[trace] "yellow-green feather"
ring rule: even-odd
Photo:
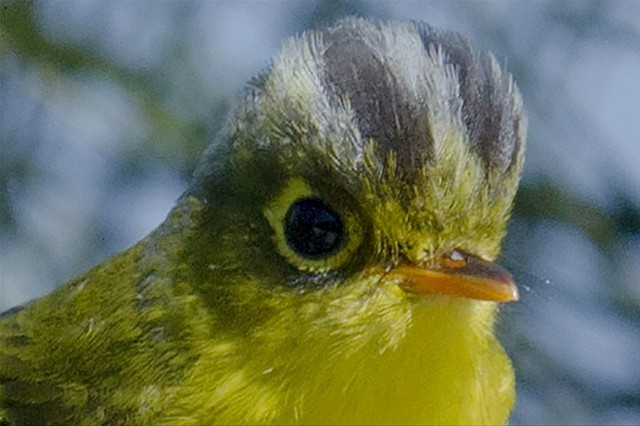
[[[148,424],[185,425],[257,423],[506,424],[514,401],[513,370],[493,331],[497,304],[444,296],[407,294],[383,271],[403,260],[428,268],[439,251],[457,249],[492,260],[498,255],[522,165],[521,145],[508,168],[494,167],[472,145],[462,114],[458,81],[442,50],[423,45],[414,24],[372,24],[357,19],[343,24],[360,30],[388,61],[386,70],[399,77],[414,105],[422,100],[433,144],[428,151],[413,152],[414,146],[389,146],[362,134],[350,96],[329,97],[321,58],[327,47],[317,32],[290,41],[261,83],[235,112],[218,146],[208,153],[193,185],[161,227],[140,243],[16,313],[0,317],[0,414],[15,424]],[[321,261],[299,257],[287,246],[281,221],[289,202],[312,193],[340,212],[352,237],[341,251]],[[400,50],[426,48],[427,54],[414,58]],[[406,65],[417,74],[403,73]]]

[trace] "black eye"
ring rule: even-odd
[[[316,259],[333,253],[344,243],[344,226],[339,214],[321,200],[317,198],[302,198],[293,203],[287,212],[284,221],[284,230],[288,245],[300,255],[307,258]]]

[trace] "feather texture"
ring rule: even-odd
[[[402,290],[400,279],[386,272],[404,261],[421,268],[433,267],[439,254],[456,248],[490,262],[498,256],[523,162],[526,122],[517,88],[491,55],[476,52],[465,38],[412,22],[381,22],[349,18],[325,30],[308,32],[287,42],[269,70],[251,84],[222,134],[204,155],[191,185],[164,223],[143,241],[37,301],[0,317],[0,414],[16,424],[218,424],[259,423],[494,424],[507,422],[514,399],[513,371],[493,332],[497,303],[439,295],[415,295]],[[321,260],[307,258],[288,246],[284,217],[294,202],[311,198],[331,207],[345,229],[344,244]]]

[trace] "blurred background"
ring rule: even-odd
[[[247,80],[265,67],[287,37],[347,15],[371,16],[384,19],[415,19],[464,33],[480,48],[492,50],[516,78],[529,111],[530,127],[526,169],[501,262],[513,271],[522,289],[523,301],[503,307],[500,332],[517,370],[519,397],[512,424],[640,424],[640,77],[640,1],[426,1],[380,2],[323,0],[271,2],[109,1],[0,2],[0,311],[49,292],[53,287],[138,241],[161,222],[187,184],[200,152],[216,133]]]

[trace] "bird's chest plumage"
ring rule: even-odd
[[[304,423],[449,424],[491,424],[506,423],[514,400],[513,373],[502,349],[489,331],[492,324],[494,311],[492,306],[477,303],[457,308],[444,300],[429,306],[421,306],[413,310],[410,325],[395,347],[377,348],[375,343],[343,360],[344,365],[336,365],[333,376],[316,379],[321,383],[305,401],[305,409],[299,420]]]
[[[248,421],[279,424],[455,424],[506,423],[514,400],[513,373],[502,349],[490,332],[495,311],[491,305],[477,302],[462,305],[457,301],[444,299],[411,309],[406,325],[395,327],[380,323],[370,325],[378,330],[368,333],[365,324],[362,332],[354,331],[349,339],[325,329],[324,339],[307,332],[307,337],[287,340],[288,348],[253,346],[253,353],[247,354],[249,347],[226,342],[203,346],[202,355],[189,376],[191,381],[177,398],[195,401],[202,411],[174,412],[171,420],[184,416],[193,422],[235,423]],[[274,336],[263,336],[273,343]]]

